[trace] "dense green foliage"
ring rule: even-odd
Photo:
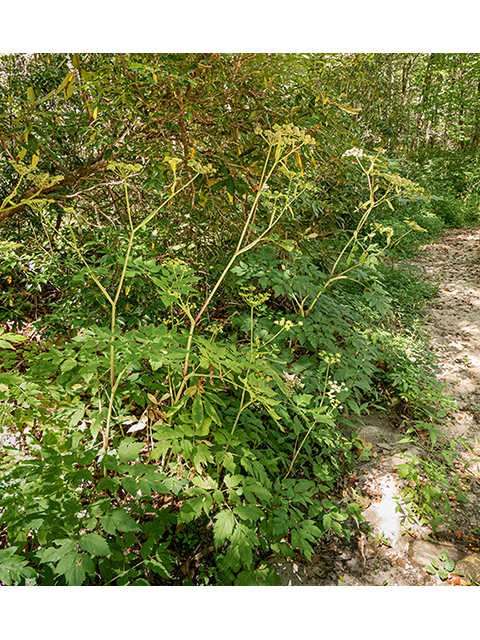
[[[465,105],[461,125],[453,127],[454,113],[439,101],[435,113],[446,132],[440,149],[421,143],[422,119],[414,132],[406,129],[385,139],[384,124],[402,103],[404,123],[411,120],[416,98],[436,65],[425,53],[419,73],[400,97],[392,74],[411,58],[377,56],[177,54],[40,54],[0,56],[1,164],[0,319],[6,330],[1,335],[0,405],[3,452],[0,464],[0,581],[7,584],[75,585],[92,584],[277,584],[278,578],[264,560],[273,553],[311,555],[316,542],[333,535],[348,536],[362,524],[360,505],[346,502],[339,489],[356,456],[365,455],[361,442],[344,429],[373,407],[425,417],[439,394],[433,375],[435,361],[417,326],[421,305],[435,290],[392,264],[447,226],[477,220],[475,105]],[[429,114],[436,104],[429,93],[422,103]],[[467,142],[471,143],[462,163],[454,159]],[[384,106],[376,109],[371,90]]]

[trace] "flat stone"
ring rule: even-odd
[[[424,540],[418,539],[410,542],[409,547],[408,554],[410,562],[419,566],[425,566],[430,564],[430,558],[435,559],[440,565],[442,564],[438,556],[444,551],[448,554],[448,558],[455,561],[456,563],[466,556],[465,552],[461,549],[449,543],[436,543]]]
[[[480,555],[476,554],[472,554],[465,557],[458,562],[455,567],[455,573],[461,573],[465,579],[478,583],[480,582]]]

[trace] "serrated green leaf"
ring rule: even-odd
[[[132,495],[136,495],[139,487],[136,480],[130,476],[126,476],[121,479],[121,482],[125,490]]]
[[[80,586],[84,583],[87,573],[92,573],[94,569],[94,565],[89,557],[83,554],[77,554],[75,561],[64,574],[66,581],[69,586]]]
[[[106,532],[113,535],[116,529],[123,532],[130,531],[138,531],[140,528],[133,518],[122,508],[118,508],[109,512],[107,515],[100,518],[102,525]]]
[[[244,476],[238,474],[236,475],[226,475],[224,479],[225,485],[229,488],[233,488],[237,486],[241,483],[244,478]]]
[[[254,503],[257,501],[257,497],[262,503],[268,503],[271,499],[271,495],[267,488],[263,486],[257,482],[252,482],[250,478],[245,478],[243,482],[243,486],[244,494],[247,500]]]
[[[196,435],[198,436],[205,437],[209,434],[210,428],[211,422],[212,424],[212,418],[209,416],[205,416],[200,426],[197,430]]]
[[[216,521],[214,525],[214,540],[217,547],[228,539],[229,539],[232,534],[234,528],[235,522],[233,513],[229,510],[225,509],[215,516]]]
[[[200,517],[201,512],[203,507],[203,503],[204,497],[197,497],[191,498],[185,501],[182,506],[178,518],[178,523],[188,523]]]
[[[71,567],[75,565],[77,558],[79,554],[77,550],[73,550],[65,554],[59,561],[56,567],[56,574],[64,574],[71,569]]]
[[[107,542],[103,537],[96,533],[89,533],[91,534],[82,535],[79,540],[79,545],[85,552],[90,553],[96,556],[108,556],[110,553],[110,548]]]
[[[53,547],[53,546],[44,550],[41,556],[41,563],[56,562],[60,560],[67,554],[72,552],[76,552],[76,541],[71,539],[63,539],[61,540],[55,540],[54,543],[61,545],[57,548]]]
[[[213,494],[213,498],[217,504],[220,504],[224,502],[224,497],[221,491],[217,489],[214,489]]]
[[[16,547],[12,547],[0,550],[0,582],[8,586],[23,579],[32,579],[36,577],[37,573],[33,568],[27,566],[28,561],[23,557],[15,555]]]
[[[213,457],[208,448],[205,444],[200,443],[194,450],[193,459],[193,463],[196,469],[200,472],[202,467],[200,465],[211,463],[213,462]]]
[[[143,448],[143,443],[135,442],[132,438],[127,438],[123,440],[118,450],[118,456],[121,463],[132,461],[136,460]]]
[[[243,520],[248,520],[253,522],[259,519],[263,514],[261,509],[253,505],[239,505],[233,509],[234,513],[239,516]]]

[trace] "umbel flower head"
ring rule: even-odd
[[[188,161],[188,164],[197,174],[208,175],[215,173],[215,170],[212,164],[208,163],[209,164],[202,165],[200,162],[193,158]]]
[[[127,178],[132,175],[140,172],[144,167],[140,164],[133,164],[118,162],[111,162],[107,165],[107,169],[112,171],[118,175],[122,178]]]
[[[315,139],[298,127],[291,124],[280,125],[278,124],[274,124],[271,130],[264,130],[259,127],[255,128],[255,133],[262,136],[269,146],[276,146],[280,147],[291,146],[306,144],[315,144]]]
[[[265,292],[263,293],[255,293],[255,288],[252,284],[247,286],[241,286],[239,291],[240,295],[246,302],[249,306],[254,307],[260,306],[260,305],[270,298],[270,294]]]
[[[342,153],[342,157],[347,157],[352,156],[357,158],[361,158],[365,156],[366,155],[363,150],[362,150],[358,148],[354,147]]]
[[[428,231],[420,226],[416,221],[408,220],[410,219],[405,219],[404,222],[413,230],[421,232],[425,232],[427,233]]]

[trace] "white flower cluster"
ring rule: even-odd
[[[295,375],[296,374],[291,374],[286,371],[283,371],[283,375],[287,386],[291,388],[295,388],[297,386],[303,388],[304,388],[304,384],[300,381],[300,377]]]
[[[343,405],[341,405],[337,397],[342,391],[348,391],[348,388],[343,381],[339,383],[330,380],[328,384],[330,388],[326,394],[329,399],[329,403],[332,408],[338,408],[339,410],[343,409]]]
[[[366,155],[363,150],[353,147],[353,148],[348,150],[342,154],[342,157],[347,157],[352,156],[357,158],[361,158],[365,156]]]

